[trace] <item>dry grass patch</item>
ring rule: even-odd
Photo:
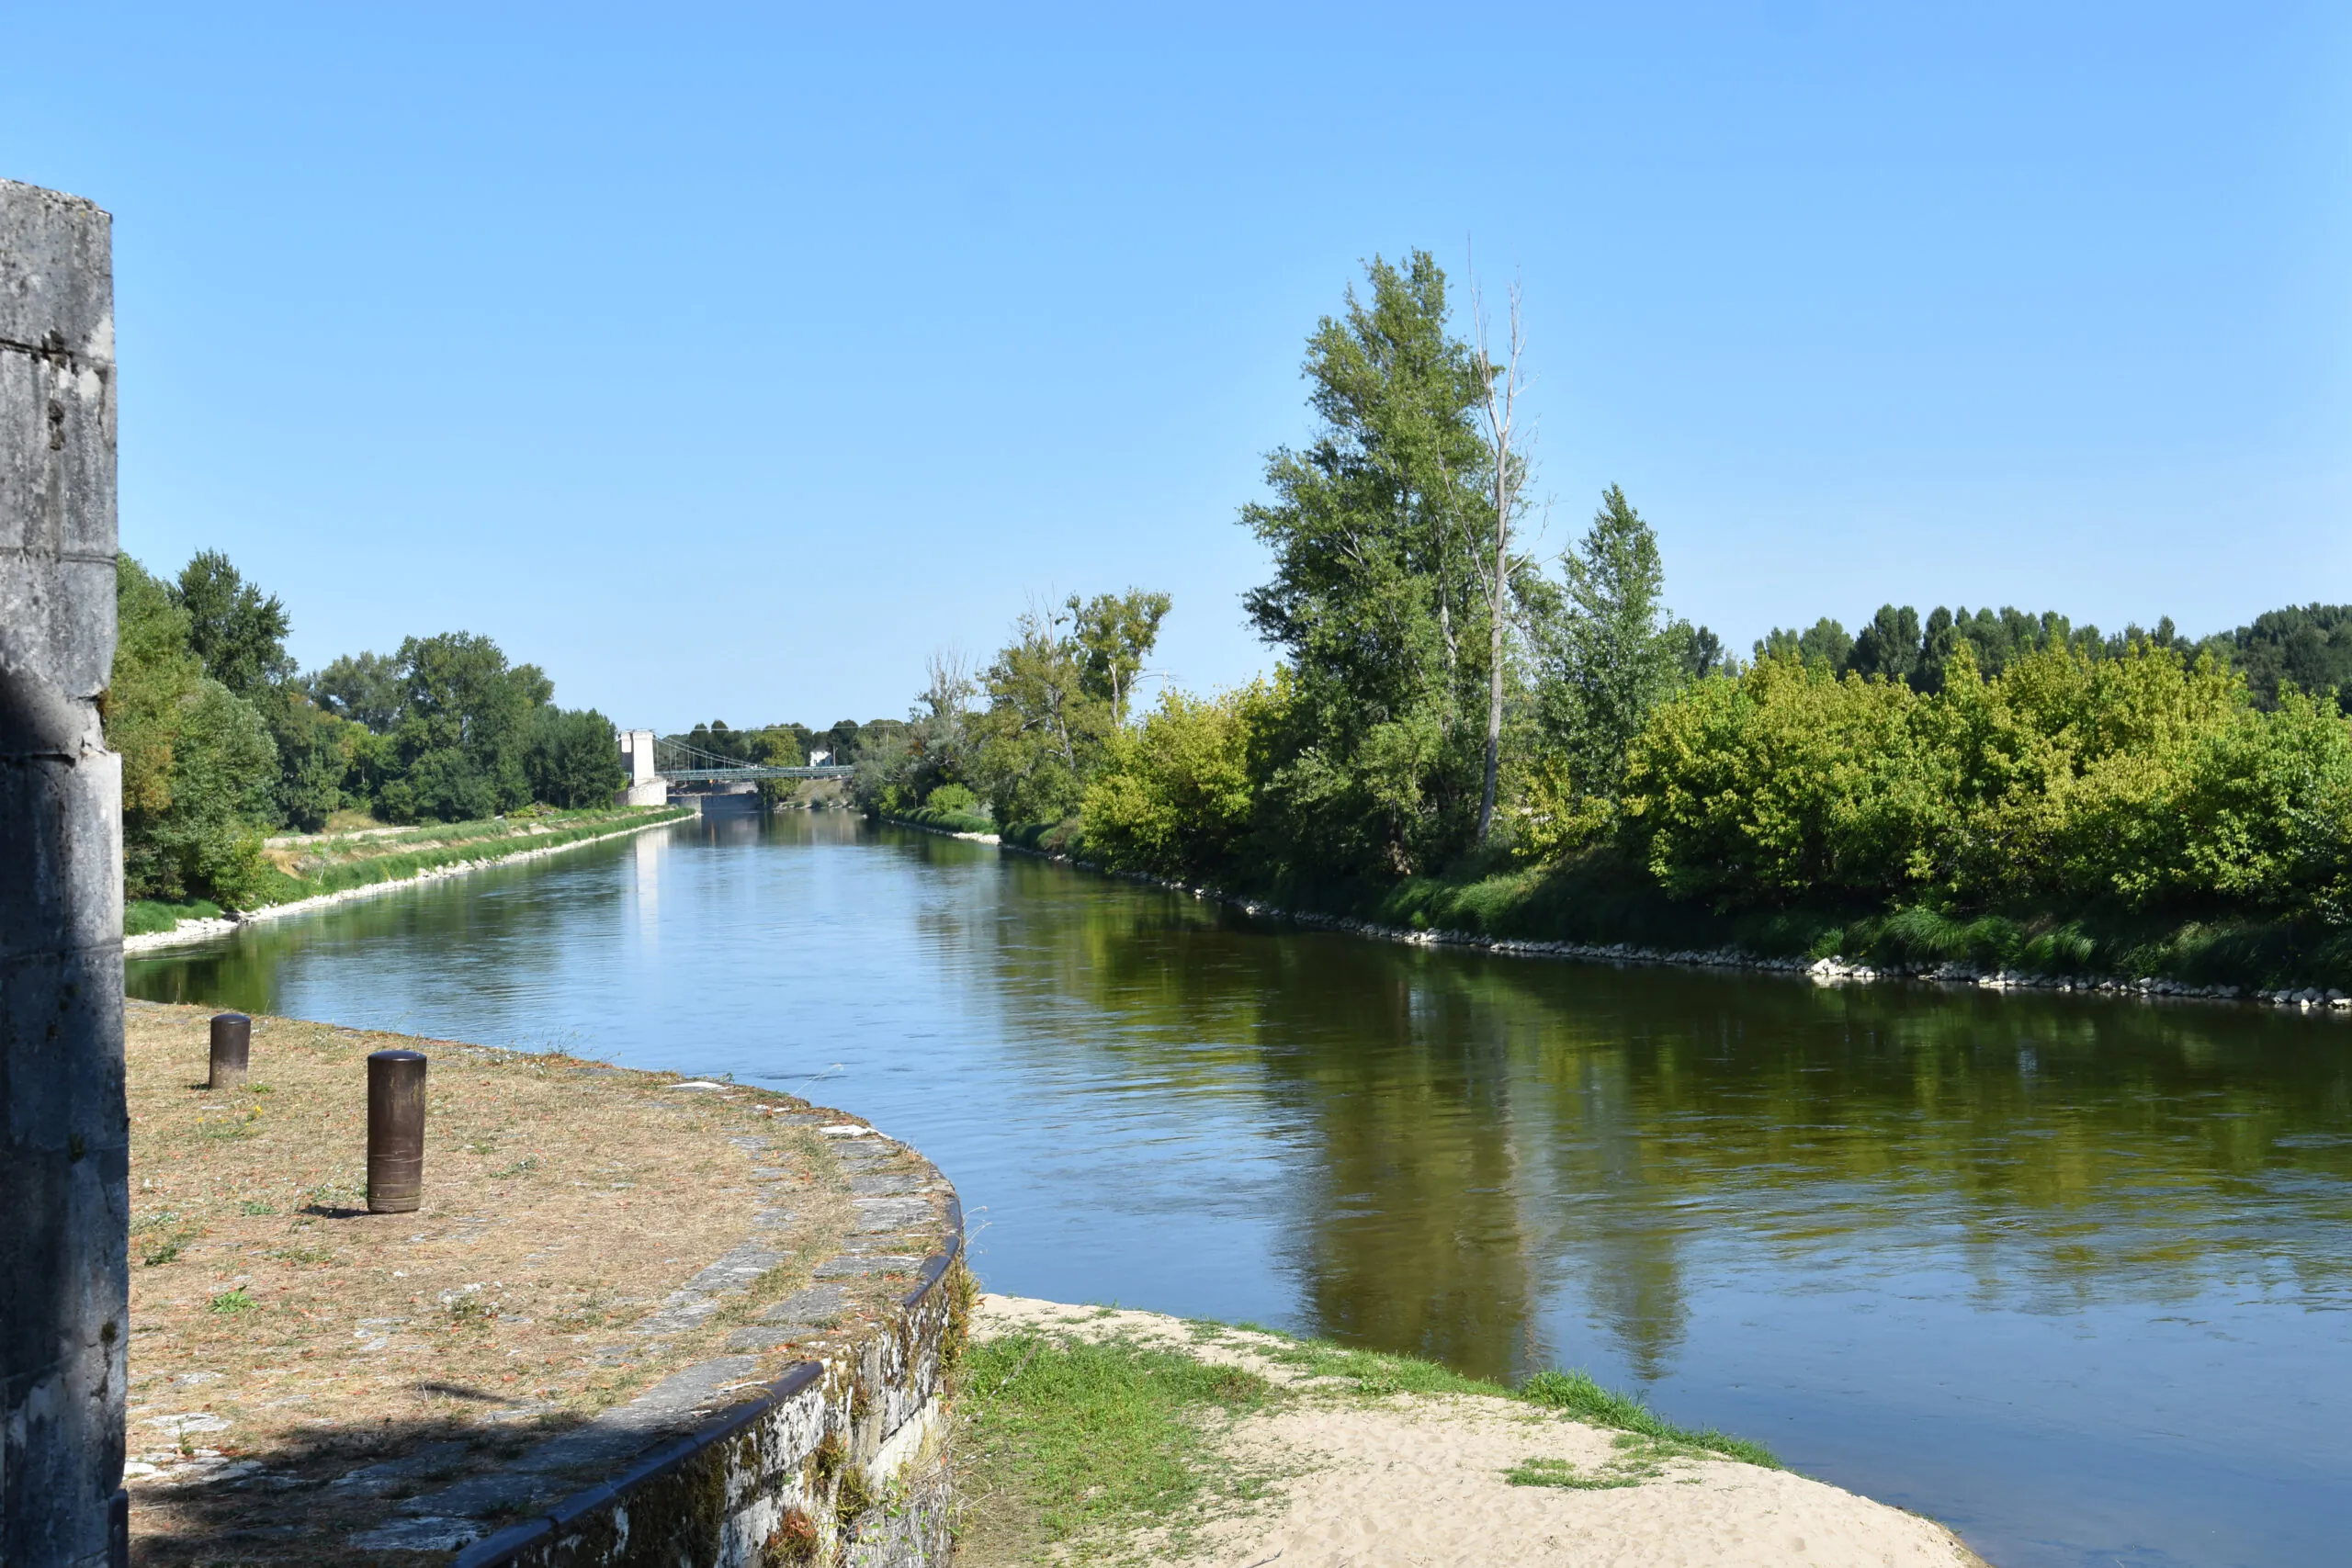
[[[699,1270],[752,1236],[760,1207],[789,1209],[789,1223],[756,1235],[790,1258],[754,1286],[754,1300],[797,1286],[813,1262],[831,1256],[851,1218],[846,1181],[820,1137],[760,1112],[802,1102],[748,1089],[680,1091],[673,1076],[628,1073],[558,1055],[524,1055],[274,1019],[254,1020],[249,1088],[232,1095],[205,1091],[208,1010],[130,1004],[127,1033],[131,1140],[130,1439],[134,1529],[144,1562],[237,1561],[220,1546],[249,1537],[254,1560],[288,1560],[277,1545],[293,1514],[331,1535],[343,1508],[333,1489],[288,1492],[432,1443],[453,1444],[452,1472],[488,1461],[635,1393],[673,1368],[717,1351],[735,1311],[655,1345],[628,1331]],[[431,1057],[424,1205],[410,1215],[365,1213],[365,1056],[401,1044]],[[353,1497],[354,1518],[385,1505]]]

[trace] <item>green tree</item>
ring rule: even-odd
[[[251,699],[265,689],[289,679],[295,671],[283,644],[291,624],[280,600],[244,580],[224,553],[208,550],[198,553],[181,571],[172,595],[188,617],[188,643],[209,674],[240,697]]]
[[[1550,741],[1576,794],[1606,806],[1617,798],[1629,747],[1657,708],[1682,682],[1684,662],[1695,642],[1691,627],[1670,619],[1663,606],[1663,563],[1654,532],[1613,484],[1605,492],[1591,526],[1579,544],[1561,556],[1566,590],[1557,617],[1547,632],[1542,704]]]
[[[346,787],[364,740],[371,738],[364,727],[344,720],[320,707],[294,682],[285,682],[264,688],[254,698],[254,705],[269,728],[280,763],[275,800],[278,819],[305,832],[316,831],[348,800]]]
[[[424,819],[456,820],[485,818],[522,806],[532,798],[524,760],[534,713],[552,697],[552,685],[535,665],[510,666],[493,640],[475,634],[451,633],[405,640],[397,657],[402,673],[400,715],[392,732],[398,773],[380,791],[379,807],[392,821]]]
[[[1112,727],[1109,702],[1090,690],[1085,650],[1071,634],[1071,615],[1033,609],[1016,622],[1013,637],[980,678],[989,706],[972,718],[971,783],[985,795],[999,823],[1061,822],[1078,811],[1088,777]]]
[[[1624,784],[1624,818],[1654,876],[1670,892],[1728,908],[1790,902],[1806,897],[1887,896],[1929,882],[1951,788],[1940,753],[1920,736],[1919,699],[1905,686],[1834,677],[1825,662],[1768,654],[1737,679],[1721,676],[1696,682],[1658,709],[1630,750]]]
[[[398,721],[404,693],[401,666],[399,658],[367,652],[338,658],[306,681],[307,691],[318,706],[335,716],[358,724],[378,734],[389,734]]]
[[[1067,601],[1073,637],[1079,649],[1086,692],[1108,705],[1114,725],[1124,725],[1135,681],[1156,642],[1159,628],[1172,602],[1166,592],[1149,592],[1131,588],[1124,596],[1101,593],[1083,603],[1074,593]]]
[[[629,781],[620,761],[616,727],[599,711],[560,709],[550,703],[537,707],[532,716],[524,769],[533,799],[566,809],[608,806]]]
[[[259,851],[262,834],[274,819],[272,795],[278,770],[274,743],[254,708],[209,675],[189,644],[190,617],[173,592],[128,556],[119,557],[117,653],[102,711],[109,744],[123,759],[125,892],[128,897],[173,900],[207,897],[232,908],[256,898],[269,874]]]
[[[1278,696],[1263,683],[1203,699],[1168,689],[1139,727],[1112,733],[1104,764],[1085,789],[1082,816],[1088,852],[1114,868],[1189,879],[1227,877],[1240,871],[1252,824],[1255,791],[1250,755],[1253,733],[1261,732]]]
[[[1924,636],[1917,611],[1907,604],[1899,609],[1890,604],[1883,606],[1854,640],[1846,666],[1856,673],[1914,684],[1922,664]]]
[[[1794,628],[1775,628],[1754,645],[1755,659],[1759,661],[1769,658],[1820,664],[1834,675],[1845,673],[1854,641],[1838,621],[1826,616],[1801,633]]]
[[[2245,673],[2254,702],[2264,709],[2278,706],[2282,690],[2290,687],[2313,694],[2333,690],[2341,707],[2352,705],[2352,606],[2314,604],[2269,611],[2214,641],[2224,646],[2233,664]]]
[[[1305,370],[1320,430],[1305,450],[1277,449],[1264,476],[1273,499],[1243,508],[1241,520],[1273,553],[1273,579],[1245,596],[1245,608],[1261,637],[1287,656],[1295,682],[1261,797],[1272,846],[1282,859],[1308,873],[1391,876],[1443,864],[1474,840],[1481,795],[1490,637],[1481,543],[1492,536],[1491,455],[1476,422],[1487,388],[1484,362],[1449,332],[1445,275],[1426,253],[1414,252],[1400,268],[1376,257],[1367,266],[1368,299],[1350,288],[1341,316],[1324,319],[1309,341]]]

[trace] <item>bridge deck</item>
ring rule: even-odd
[[[672,784],[739,782],[775,779],[815,779],[846,777],[854,773],[854,767],[846,765],[792,766],[765,766],[747,765],[735,768],[660,769],[655,776]]]

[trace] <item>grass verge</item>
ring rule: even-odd
[[[1512,1484],[1593,1490],[1638,1485],[1659,1476],[1671,1459],[1711,1459],[1780,1468],[1765,1446],[1713,1430],[1678,1427],[1635,1397],[1603,1389],[1584,1372],[1542,1371],[1515,1388],[1459,1373],[1433,1361],[1295,1337],[1254,1325],[1189,1320],[1168,1334],[1114,1322],[1109,1308],[1064,1317],[1058,1325],[975,1341],[959,1377],[960,1461],[968,1505],[958,1558],[974,1568],[1030,1562],[1113,1562],[1183,1557],[1194,1529],[1268,1497],[1274,1474],[1265,1459],[1245,1463],[1226,1440],[1244,1417],[1306,1401],[1380,1401],[1398,1395],[1466,1395],[1517,1403],[1616,1433],[1611,1458],[1588,1472],[1563,1460],[1532,1458],[1503,1477]],[[1193,1351],[1214,1346],[1244,1360],[1206,1360]]]
[[[224,913],[220,906],[208,900],[194,900],[178,903],[140,899],[126,902],[124,917],[124,932],[126,936],[161,933],[172,931],[184,920],[219,918]]]
[[[2143,912],[2106,906],[1955,913],[1922,905],[1894,908],[1823,901],[1774,909],[1724,912],[1668,897],[1643,869],[1606,848],[1544,867],[1521,866],[1499,855],[1472,861],[1446,874],[1406,878],[1392,884],[1189,876],[1182,878],[1282,909],[1474,938],[1632,946],[1663,952],[1732,952],[1754,958],[1826,958],[1918,969],[1950,964],[2048,977],[2162,978],[2191,985],[2269,988],[2310,986],[2352,989],[2352,926],[2265,919],[2239,910]],[[1000,835],[1006,845],[1086,860],[1081,822],[1009,825]]]
[[[951,833],[991,834],[999,831],[996,823],[989,818],[974,813],[922,807],[916,807],[877,815],[880,820],[932,829]]]
[[[1295,1368],[1309,1378],[1340,1380],[1364,1396],[1465,1394],[1511,1399],[1563,1413],[1583,1422],[1687,1452],[1733,1460],[1769,1468],[1781,1467],[1767,1446],[1710,1428],[1688,1428],[1666,1419],[1636,1396],[1605,1389],[1583,1371],[1547,1371],[1535,1373],[1515,1388],[1465,1375],[1427,1359],[1292,1337],[1254,1325],[1236,1325],[1272,1342],[1250,1347],[1257,1354]]]
[[[268,908],[370,886],[401,881],[454,865],[555,850],[647,826],[681,820],[695,815],[689,807],[558,811],[540,808],[494,819],[424,826],[389,833],[374,829],[275,840],[265,852],[259,889],[241,908]],[[200,900],[183,904],[134,899],[125,906],[125,936],[167,933],[185,919],[221,916],[220,905]]]
[[[1218,1457],[1215,1441],[1225,1427],[1278,1396],[1259,1374],[1117,1339],[1092,1341],[1031,1335],[980,1341],[971,1346],[963,1367],[963,1416],[972,1454],[966,1485],[974,1517],[965,1546],[978,1561],[1011,1562],[1038,1555],[1080,1562],[1120,1559],[1134,1533],[1158,1527],[1182,1535],[1220,1503],[1244,1502],[1260,1494],[1263,1482]]]

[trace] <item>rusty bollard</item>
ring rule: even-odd
[[[222,1012],[210,1019],[209,1090],[233,1090],[243,1087],[248,1074],[251,1028],[250,1017],[241,1013]]]
[[[427,1057],[411,1049],[388,1049],[368,1055],[368,1207],[372,1213],[413,1213],[421,1204]]]

